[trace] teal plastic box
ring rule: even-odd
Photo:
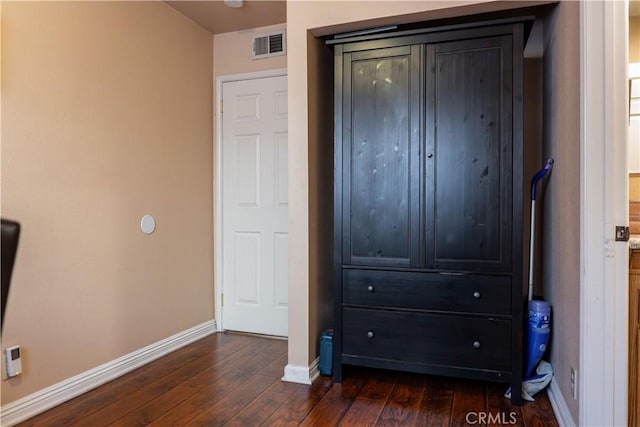
[[[319,371],[321,375],[332,375],[333,348],[333,337],[334,333],[332,329],[322,332],[320,339],[320,350]]]

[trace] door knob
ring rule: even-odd
[[[375,334],[374,333],[373,331],[368,331],[367,333],[367,337],[369,338],[373,338]]]

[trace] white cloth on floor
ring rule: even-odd
[[[522,399],[529,401],[536,401],[533,397],[534,395],[545,388],[551,381],[553,377],[553,372],[551,364],[543,360],[541,360],[536,370],[536,375],[522,382]],[[511,389],[510,386],[504,396],[511,399]]]

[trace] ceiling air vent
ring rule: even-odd
[[[282,55],[286,54],[286,41],[285,30],[281,30],[276,32],[264,34],[258,34],[253,37],[253,59],[258,59]]]

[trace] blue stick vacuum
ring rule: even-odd
[[[525,380],[530,379],[534,376],[536,368],[546,350],[550,334],[550,322],[551,308],[549,302],[538,300],[532,300],[534,277],[535,221],[536,188],[538,183],[551,169],[555,160],[550,158],[544,167],[533,176],[531,183],[531,204],[530,237],[529,264],[528,301],[528,318],[527,327],[525,332],[526,344],[526,362],[524,374]]]

